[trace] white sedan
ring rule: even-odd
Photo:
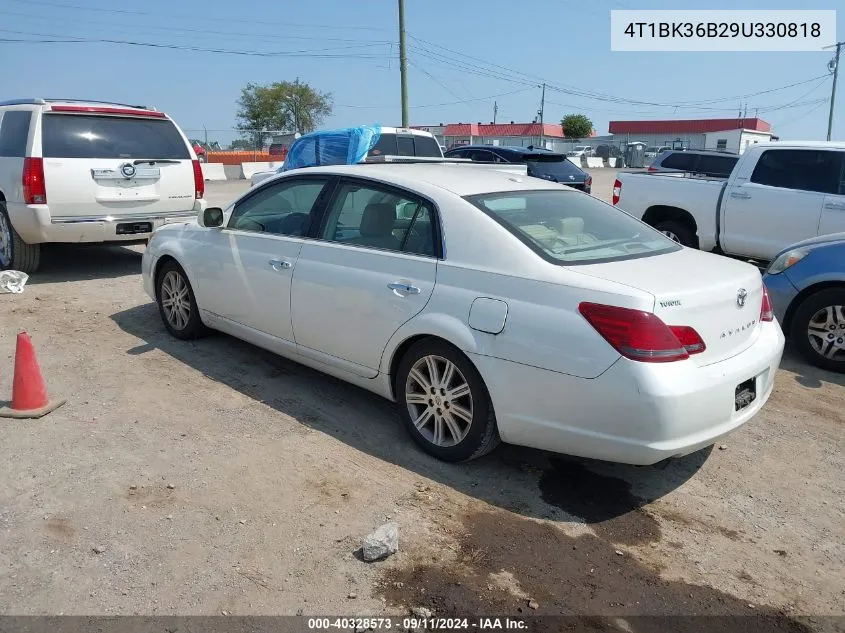
[[[177,338],[193,339],[212,327],[394,400],[411,437],[428,453],[448,461],[468,460],[491,451],[500,441],[624,463],[649,464],[707,447],[751,419],[769,398],[785,342],[757,269],[745,263],[681,247],[643,223],[599,200],[558,184],[467,164],[369,164],[293,170],[266,180],[223,209],[207,208],[196,224],[166,225],[155,232],[143,257],[144,289],[157,301],[165,327]]]

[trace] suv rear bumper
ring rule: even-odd
[[[67,243],[127,242],[148,239],[155,229],[164,224],[193,219],[207,207],[206,200],[195,200],[192,208],[188,210],[162,213],[148,212],[122,213],[109,216],[104,215],[57,217],[51,215],[48,205],[27,205],[19,203],[7,203],[7,209],[11,223],[18,235],[28,244],[63,242]],[[151,222],[152,230],[148,232],[117,234],[117,228],[120,223]]]

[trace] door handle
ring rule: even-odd
[[[730,193],[730,197],[738,199],[747,199],[751,198],[750,194],[744,192],[734,191]]]
[[[273,269],[277,271],[281,271],[286,269],[290,269],[292,266],[291,262],[279,259],[271,259],[268,263]]]
[[[392,290],[396,294],[404,293],[405,294],[414,294],[412,295],[420,294],[420,288],[403,283],[399,282],[387,283],[387,287]]]
[[[834,210],[841,211],[845,211],[845,203],[827,202],[829,203],[825,203],[824,208]]]

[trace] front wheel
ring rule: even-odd
[[[0,203],[0,270],[14,270],[30,274],[36,272],[40,264],[41,244],[26,244],[15,230],[9,218],[5,201]]]
[[[183,269],[174,261],[165,262],[157,276],[156,293],[157,301],[161,317],[167,330],[176,338],[187,340],[198,338],[205,334],[207,330],[201,320],[198,307],[191,286]]]
[[[424,451],[444,461],[457,462],[477,458],[493,450],[500,442],[493,409],[488,392],[480,375],[470,361],[457,349],[440,340],[429,338],[420,341],[411,346],[400,362],[395,380],[395,393],[400,415],[413,439]]]
[[[797,308],[792,320],[790,336],[794,345],[804,358],[814,365],[834,372],[845,373],[845,288],[830,288],[816,293],[806,298]]]
[[[693,231],[685,225],[675,221],[668,220],[659,222],[653,227],[677,243],[687,247],[695,247],[695,235]]]

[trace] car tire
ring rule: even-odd
[[[836,372],[845,373],[845,288],[829,288],[815,293],[803,300],[793,315],[790,330],[790,338],[797,351],[809,362],[817,367]]]
[[[653,227],[674,241],[686,247],[695,247],[695,236],[693,231],[684,224],[670,220],[659,222]]]
[[[500,442],[494,411],[489,394],[481,376],[468,358],[453,346],[439,339],[427,338],[414,343],[402,357],[396,373],[394,386],[399,413],[413,440],[426,452],[442,461],[459,462],[478,458],[492,451]]]
[[[0,270],[14,270],[30,274],[36,272],[40,266],[41,244],[27,244],[17,233],[12,225],[7,210],[5,201],[0,201]]]
[[[207,330],[200,317],[199,310],[192,288],[185,272],[175,261],[168,261],[163,264],[156,277],[156,298],[161,318],[168,332],[175,337],[184,340],[190,340],[198,338],[206,334]]]

